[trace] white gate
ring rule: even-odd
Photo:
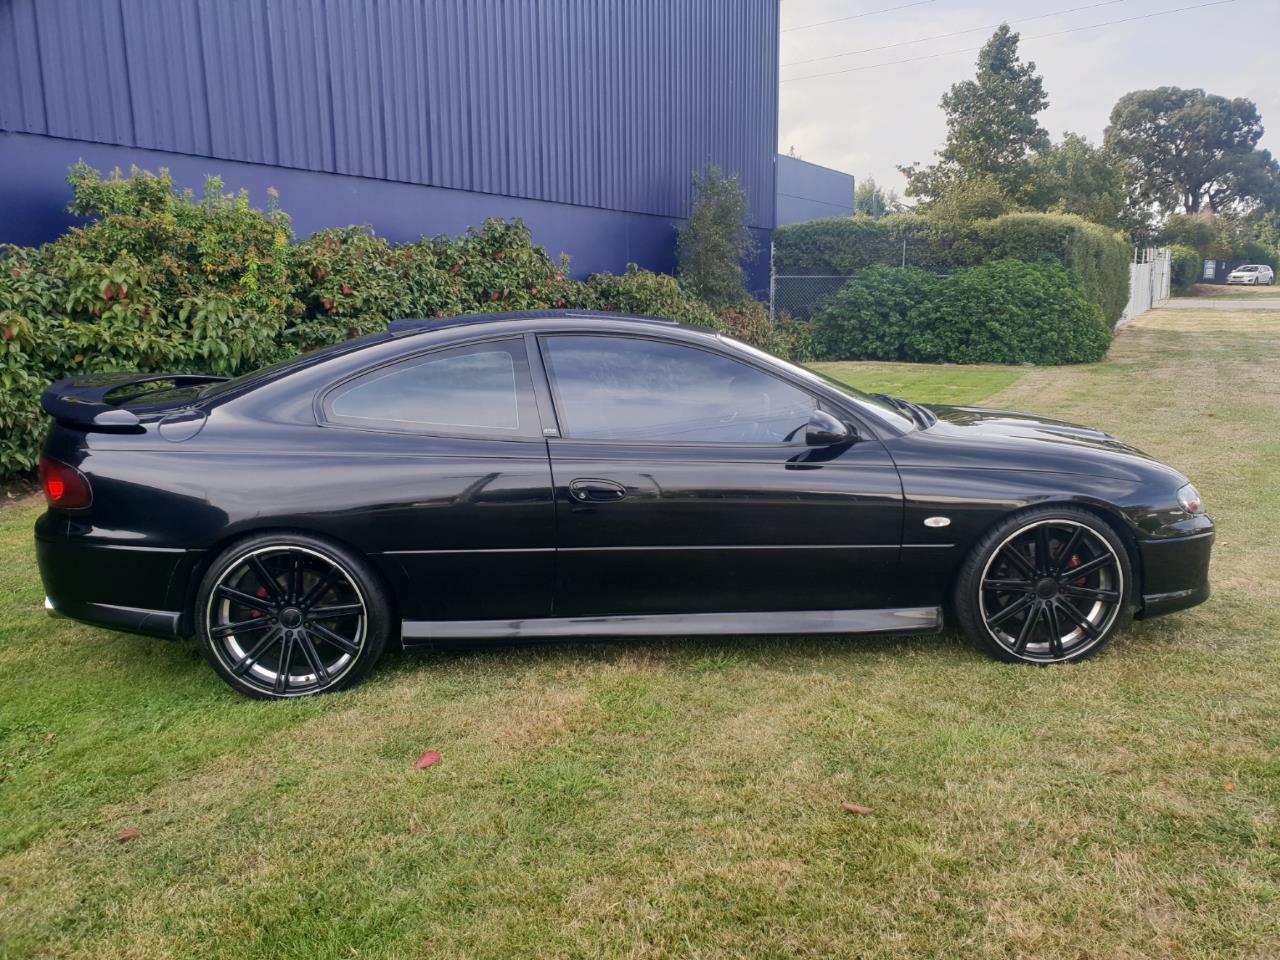
[[[1125,324],[1156,306],[1160,306],[1169,299],[1171,286],[1171,251],[1167,248],[1147,248],[1136,248],[1134,259],[1129,268],[1130,277],[1128,302],[1117,326]]]

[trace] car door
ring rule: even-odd
[[[528,361],[527,342],[523,336],[490,339],[442,347],[362,371],[330,388],[320,400],[320,421],[334,438],[334,464],[349,458],[353,469],[327,471],[346,486],[347,515],[331,518],[330,527],[349,532],[398,583],[399,616],[407,621],[545,617],[551,613],[554,581],[554,508],[549,466]]]
[[[815,394],[761,367],[710,348],[656,337],[566,333],[540,336],[539,346],[556,413],[558,435],[548,439],[557,511],[557,616],[885,608],[898,573],[903,503],[898,473],[881,442],[869,436],[826,447],[808,447],[804,428],[822,402]]]

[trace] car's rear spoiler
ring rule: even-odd
[[[63,379],[50,385],[41,395],[41,405],[46,413],[60,423],[83,429],[106,431],[130,431],[139,427],[141,419],[133,412],[107,400],[108,395],[124,388],[160,382],[169,383],[176,387],[197,385],[221,381],[228,378],[216,376],[173,374],[97,373]]]

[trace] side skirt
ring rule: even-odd
[[[940,606],[884,609],[640,615],[564,618],[534,618],[519,620],[402,621],[402,637],[405,647],[446,639],[474,639],[532,640],[555,638],[597,638],[659,636],[873,634],[922,634],[939,632],[944,624]]]

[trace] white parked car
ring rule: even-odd
[[[1252,285],[1265,284],[1269,285],[1274,283],[1275,276],[1272,267],[1265,265],[1243,265],[1233,270],[1227,277],[1227,284],[1245,284]]]

